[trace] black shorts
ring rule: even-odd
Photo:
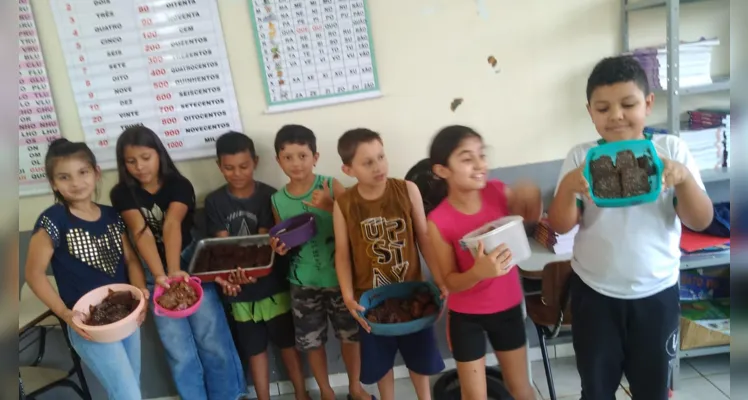
[[[266,351],[269,343],[272,343],[280,349],[294,347],[295,341],[293,319],[290,311],[267,321],[256,322],[252,321],[244,322],[235,321],[236,327],[236,338],[239,350],[242,357],[250,357],[261,354]]]
[[[677,284],[648,297],[628,300],[609,297],[598,292],[586,284],[576,274],[571,279],[571,303],[573,339],[577,368],[581,379],[582,399],[597,399],[614,398],[622,377],[625,373],[633,399],[668,399],[671,362],[676,356],[679,344],[678,337],[680,314],[679,288]]]
[[[469,362],[481,359],[485,356],[486,352],[485,338],[487,337],[494,351],[498,352],[515,350],[525,346],[527,341],[522,306],[521,304],[512,308],[492,314],[465,314],[452,311],[449,312],[448,331],[449,342],[455,361],[460,362]]]

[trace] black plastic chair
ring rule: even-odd
[[[68,387],[77,393],[81,399],[88,400],[92,399],[82,367],[80,358],[72,346],[69,337],[66,323],[50,311],[47,311],[19,331],[19,341],[29,337],[33,332],[38,331],[39,335],[38,339],[39,344],[39,348],[36,359],[31,363],[31,367],[39,366],[44,357],[46,348],[46,337],[48,333],[57,327],[43,326],[37,325],[51,316],[55,316],[58,321],[73,362],[73,366],[67,372],[65,376],[29,393],[24,393],[23,381],[19,370],[19,394],[21,399],[32,400],[54,388],[59,387]],[[78,383],[71,379],[77,376]]]
[[[548,263],[544,268],[543,280],[553,278],[560,279],[564,278],[544,273],[548,268],[565,271],[565,277],[564,288],[558,299],[544,299],[542,292],[526,296],[526,306],[528,315],[536,328],[548,387],[550,400],[556,400],[555,386],[553,381],[550,360],[548,353],[548,345],[559,340],[563,328],[571,328],[569,279],[572,273],[569,261]],[[571,330],[566,330],[562,337],[571,336]]]

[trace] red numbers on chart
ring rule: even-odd
[[[92,123],[101,123],[102,121],[102,116],[96,116],[92,118]]]
[[[148,58],[149,64],[152,64],[161,63],[165,60],[163,60],[163,56],[149,56]]]
[[[153,22],[151,18],[145,18],[141,20],[142,27],[143,26],[150,26],[154,23]]]
[[[176,124],[177,122],[177,118],[175,117],[169,117],[167,118],[162,118],[161,121],[162,125],[169,125]]]
[[[93,111],[98,111],[100,108],[99,104],[92,104],[88,107]]]
[[[104,128],[96,128],[95,130],[95,134],[98,135],[106,135],[106,129]]]
[[[158,69],[151,70],[150,75],[153,76],[161,76],[166,74],[166,70],[162,68]]]
[[[148,32],[143,32],[143,38],[146,39],[153,39],[158,37],[158,35],[156,31],[146,31]]]
[[[164,131],[164,135],[167,137],[179,136],[180,132],[180,130],[178,129],[171,129],[173,130],[168,130]]]
[[[161,49],[160,44],[156,43],[154,44],[146,44],[144,48],[145,52],[152,52],[157,51]]]
[[[162,94],[158,94],[156,95],[156,99],[157,101],[161,101],[170,100],[172,97],[171,93],[164,93]]]
[[[153,83],[153,87],[156,89],[164,88],[168,88],[169,86],[169,82],[167,81],[158,81]]]
[[[173,112],[175,111],[175,107],[172,105],[168,105],[166,106],[159,106],[159,109],[161,113],[166,113]]]
[[[175,141],[167,143],[167,147],[171,149],[184,147],[183,146],[183,142],[181,141]]]
[[[138,12],[141,13],[148,13],[150,10],[148,5],[140,5],[142,6],[138,6]]]
[[[90,99],[93,99],[94,98],[94,94],[93,92],[89,92],[88,95]]]
[[[101,147],[107,147],[108,145],[108,140],[101,140],[98,142],[98,146]]]

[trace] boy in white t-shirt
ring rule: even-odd
[[[643,128],[654,101],[645,72],[633,57],[619,56],[604,59],[597,64],[588,79],[587,88],[588,111],[601,140],[578,145],[571,149],[563,165],[555,195],[549,211],[550,224],[560,235],[580,224],[573,251],[572,266],[575,273],[571,282],[571,300],[573,341],[582,387],[582,400],[612,399],[625,372],[634,399],[667,400],[669,366],[678,348],[679,304],[678,280],[679,276],[681,223],[696,231],[704,230],[712,220],[713,208],[700,177],[699,171],[687,146],[679,137],[668,135],[644,135]],[[598,208],[589,199],[589,184],[582,175],[587,150],[599,144],[632,139],[652,140],[664,164],[662,194],[655,202],[624,208]]]

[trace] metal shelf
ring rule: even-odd
[[[730,91],[730,76],[724,77],[713,77],[713,84],[688,87],[680,87],[680,95],[690,95],[705,94],[726,91]]]
[[[731,81],[729,76],[716,76],[712,78],[712,84],[693,86],[681,86],[679,89],[679,94],[683,96],[688,95],[694,95],[716,93],[730,90]],[[660,95],[668,93],[666,89],[656,89],[655,92]]]
[[[626,11],[631,11],[644,10],[654,8],[662,7],[666,5],[666,0],[640,0],[627,5],[626,7]],[[680,4],[704,2],[708,0],[680,0]]]
[[[679,351],[679,357],[680,359],[697,357],[706,356],[719,354],[730,353],[730,345],[721,345],[723,346],[718,346],[699,348]]]
[[[709,169],[701,170],[700,173],[703,183],[712,183],[717,182],[730,181],[730,173],[729,168],[721,168],[717,169]]]
[[[683,255],[681,258],[680,270],[686,270],[700,268],[705,268],[726,265],[730,265],[730,249],[718,252]]]

